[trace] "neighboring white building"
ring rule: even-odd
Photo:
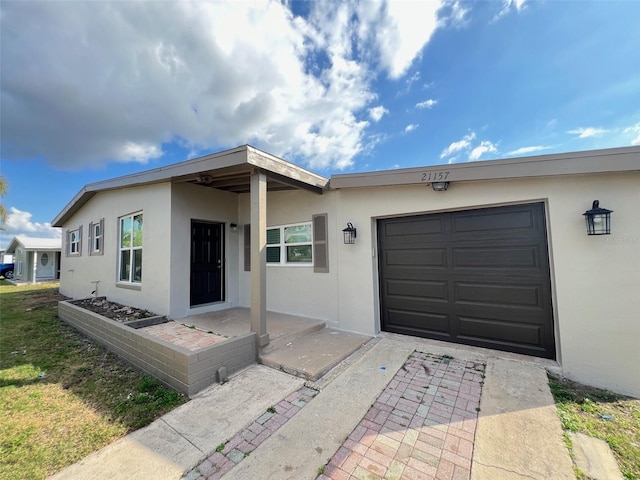
[[[13,280],[18,282],[35,283],[41,281],[51,281],[59,278],[59,269],[62,243],[60,239],[42,238],[36,238],[24,236],[16,236],[10,241],[5,254],[13,256],[14,266]]]
[[[252,330],[257,332],[262,346],[269,341],[265,309],[322,319],[331,327],[370,335],[390,331],[556,359],[566,377],[639,397],[640,333],[640,147],[634,147],[366,173],[335,175],[329,180],[247,145],[230,150],[132,175],[85,186],[52,222],[63,229],[63,250],[60,293],[75,298],[88,297],[94,290],[114,301],[164,314],[173,319],[238,306],[252,308]],[[601,206],[613,210],[610,235],[587,236],[583,214],[597,198]],[[358,230],[354,244],[344,244],[343,231],[350,223]],[[432,184],[447,181],[448,190],[435,191]]]

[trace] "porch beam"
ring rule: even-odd
[[[261,171],[257,170],[251,173],[250,188],[251,228],[251,331],[257,333],[258,347],[263,347],[269,343],[269,337],[266,327],[266,231],[267,227],[266,220],[267,184],[266,175]]]

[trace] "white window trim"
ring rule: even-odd
[[[280,243],[276,244],[266,244],[266,248],[275,247],[280,247],[280,262],[267,262],[266,266],[280,267],[284,266],[288,267],[305,268],[313,268],[314,264],[313,251],[313,225],[311,221],[306,222],[299,222],[282,225],[275,225],[267,227],[267,231],[275,229],[280,229]],[[299,226],[309,226],[311,230],[310,238],[309,242],[289,243],[285,243],[285,239],[284,232],[285,228]],[[300,245],[308,245],[311,247],[312,257],[309,262],[287,262],[286,253],[288,246],[297,246]]]
[[[97,222],[93,223],[93,222],[89,224],[89,255],[102,255],[104,250],[104,219],[101,219]],[[99,229],[100,235],[97,236],[95,235],[96,227]],[[99,240],[98,248],[96,248],[96,240]]]
[[[118,217],[118,227],[117,250],[117,281],[116,283],[123,287],[131,286],[135,289],[142,285],[142,281],[137,281],[133,280],[133,270],[132,265],[134,256],[133,252],[136,250],[144,250],[144,234],[143,236],[142,245],[138,247],[133,247],[133,232],[132,230],[131,242],[131,246],[123,248],[121,245],[122,233],[122,219],[131,218],[131,227],[133,231],[133,219],[139,215],[143,216],[143,227],[144,225],[144,218],[143,211],[136,212]],[[131,253],[129,258],[131,263],[130,267],[129,278],[128,280],[121,280],[122,256],[122,252],[128,249]]]
[[[66,251],[67,256],[71,256],[75,257],[77,256],[81,256],[82,252],[82,225],[77,228],[72,230],[68,230],[66,237],[67,242]],[[72,241],[72,237],[74,233],[77,233],[77,241],[75,242]],[[73,245],[77,245],[77,251],[72,251]]]

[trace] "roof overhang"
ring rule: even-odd
[[[179,183],[188,183],[235,193],[249,193],[251,174],[261,172],[267,176],[267,191],[302,189],[321,194],[328,186],[328,179],[285,161],[248,145],[244,145],[236,148],[186,161],[134,174],[86,185],[74,197],[52,221],[52,226],[60,227],[98,192],[166,182]]]
[[[600,150],[544,155],[510,159],[481,161],[392,170],[375,172],[331,175],[330,188],[335,189],[422,184],[426,184],[436,181],[447,181],[451,182],[506,179],[568,175],[636,171],[640,171],[640,147],[634,146]]]
[[[61,251],[61,240],[45,238],[36,238],[21,236],[17,236],[12,238],[6,249],[5,253],[9,254],[13,254],[18,247],[22,247],[25,251]]]

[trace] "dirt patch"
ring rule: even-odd
[[[71,303],[79,307],[86,309],[115,321],[123,323],[157,316],[158,315],[147,310],[122,305],[118,303],[109,301],[102,297],[73,301]]]
[[[37,290],[30,292],[25,292],[24,298],[26,310],[30,310],[37,308],[56,306],[59,301],[69,300],[69,298],[60,294],[57,288],[53,289]]]

